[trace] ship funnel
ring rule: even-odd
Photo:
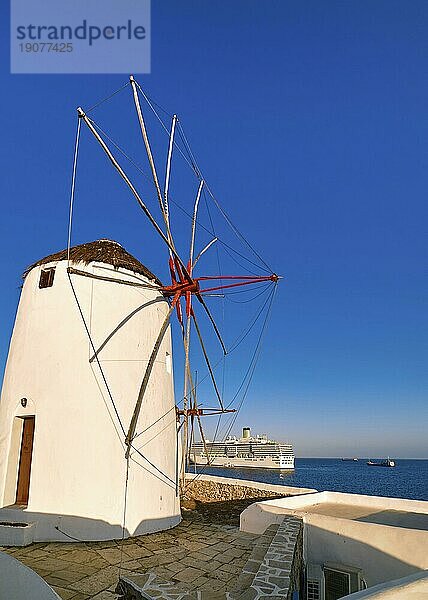
[[[250,428],[248,427],[244,427],[243,429],[242,436],[245,440],[246,439],[250,438]]]

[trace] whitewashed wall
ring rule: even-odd
[[[306,563],[321,564],[329,562],[354,566],[362,569],[364,580],[371,586],[420,571],[428,569],[428,533],[423,527],[424,517],[428,512],[428,502],[404,499],[341,493],[326,491],[313,494],[276,499],[255,503],[243,511],[240,518],[241,530],[254,533],[262,533],[271,523],[280,523],[287,514],[299,515],[304,521],[304,558]],[[362,514],[371,515],[381,515],[390,512],[398,524],[393,526],[357,520],[352,516],[356,508],[365,509]],[[333,506],[337,508],[339,515],[349,510],[350,518],[324,515],[310,512],[311,508],[323,505],[328,505],[334,514]]]
[[[36,267],[27,275],[22,291],[9,351],[0,404],[0,503],[4,507],[14,502],[15,495],[20,434],[18,416],[35,415],[35,433],[27,519],[36,520],[39,539],[68,539],[56,530],[55,526],[78,539],[104,539],[122,536],[126,470],[124,436],[96,360],[91,361],[93,352],[68,279],[66,260],[42,267],[56,266],[54,284],[51,288],[38,289],[41,267]],[[157,291],[132,287],[71,274],[73,284],[98,354],[99,360],[125,430],[129,424],[147,362],[169,305]],[[171,359],[171,337],[168,329],[158,354],[137,427],[137,432],[146,431],[135,440],[145,459],[133,452],[130,462],[125,531],[131,535],[171,527],[180,521],[179,501],[174,484],[176,477],[176,430]],[[148,283],[144,277],[122,269],[118,271],[106,264],[92,262],[89,266],[73,265],[78,268],[99,275]],[[27,408],[23,408],[19,400],[28,398]]]

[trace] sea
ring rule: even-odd
[[[323,491],[327,490],[340,492],[393,497],[428,501],[428,460],[396,459],[396,467],[392,468],[373,467],[366,464],[368,459],[360,459],[356,462],[352,461],[343,461],[339,458],[296,458],[294,472],[277,471],[266,469],[250,469],[210,467],[198,467],[198,472],[212,475],[257,481],[270,484],[303,487]],[[193,472],[193,467],[189,467],[189,471]]]

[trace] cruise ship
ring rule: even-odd
[[[251,436],[250,428],[244,427],[241,439],[230,435],[225,441],[211,442],[206,440],[206,450],[202,441],[191,444],[189,459],[192,464],[225,467],[258,468],[264,468],[284,470],[294,470],[294,454],[291,444],[280,443],[269,439],[264,435]]]

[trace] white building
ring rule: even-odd
[[[0,520],[32,523],[34,541],[108,539],[156,531],[176,525],[181,520],[176,484],[177,431],[173,387],[171,337],[168,329],[161,344],[144,399],[136,430],[135,449],[130,456],[125,511],[125,495],[127,468],[124,442],[147,363],[168,309],[168,304],[158,289],[159,283],[150,271],[116,242],[100,240],[71,248],[69,264],[66,250],[36,262],[26,273],[10,345],[0,405]]]
[[[297,517],[303,524],[302,566],[305,572],[305,586],[306,600],[335,600],[339,598],[393,600],[422,600],[428,597],[428,502],[395,498],[371,496],[324,491],[254,503],[242,512],[240,518],[241,530],[254,533],[263,533],[269,525],[282,522],[286,516]]]

